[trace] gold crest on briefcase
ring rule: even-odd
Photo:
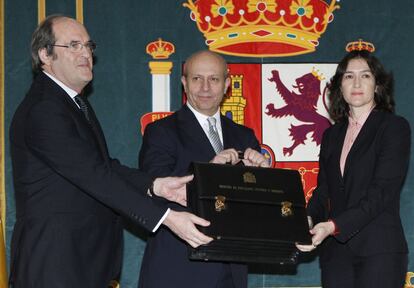
[[[288,217],[293,215],[293,203],[288,201],[285,201],[281,202],[281,215],[284,217]]]
[[[256,184],[256,177],[253,173],[249,172],[247,172],[243,174],[243,179],[244,183],[249,183]]]
[[[226,209],[226,197],[222,195],[219,195],[215,196],[215,209],[217,212],[221,212]]]

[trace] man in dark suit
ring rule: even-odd
[[[32,40],[32,53],[33,67],[38,73],[28,93],[14,115],[10,131],[11,150],[16,202],[16,222],[13,234],[10,283],[15,288],[75,287],[104,288],[119,277],[122,259],[122,226],[120,215],[127,217],[137,224],[151,231],[157,230],[159,225],[164,224],[186,241],[190,241],[193,246],[208,243],[211,239],[198,231],[194,225],[208,225],[208,222],[189,213],[170,210],[166,205],[147,193],[167,198],[185,205],[185,183],[191,180],[191,176],[184,178],[172,177],[155,179],[140,171],[123,166],[115,159],[110,158],[102,131],[91,107],[85,98],[79,96],[83,89],[92,79],[92,61],[95,45],[90,39],[85,27],[75,20],[61,16],[49,16],[34,32]]]
[[[241,161],[246,165],[268,167],[268,160],[260,152],[260,146],[252,130],[236,123],[220,114],[219,106],[230,84],[230,80],[227,74],[227,65],[224,59],[219,55],[209,51],[199,51],[188,58],[184,66],[184,74],[182,81],[187,97],[187,103],[179,111],[168,117],[148,125],[145,131],[142,148],[140,152],[140,167],[155,177],[176,176],[181,176],[186,174],[192,161],[235,164]],[[187,247],[185,243],[176,237],[167,229],[160,228],[148,241],[142,264],[139,287],[143,288],[162,287],[199,288],[228,287],[247,287],[247,266],[243,264],[211,262],[190,261],[187,256]],[[210,118],[215,118],[217,132],[220,139],[216,141],[210,137]],[[186,210],[173,203],[169,203],[171,208]],[[238,151],[244,151],[243,160],[239,160]],[[217,149],[215,142],[220,142],[224,149]]]

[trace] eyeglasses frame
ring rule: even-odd
[[[97,46],[96,43],[90,40],[85,43],[84,43],[77,41],[73,41],[66,45],[56,44],[48,44],[48,46],[59,47],[68,48],[71,52],[76,53],[78,53],[82,51],[82,49],[86,47],[89,51],[93,54],[96,49]],[[79,50],[76,50],[73,45],[81,45]]]

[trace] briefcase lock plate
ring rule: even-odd
[[[292,202],[287,201],[283,201],[282,203],[281,201],[281,215],[284,217],[288,217],[293,215],[293,207]]]
[[[218,195],[216,196],[215,197],[215,210],[218,212],[220,212],[226,209],[226,205],[225,200],[226,202],[226,197],[222,195]]]

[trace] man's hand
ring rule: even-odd
[[[217,154],[209,163],[224,164],[229,164],[234,165],[243,160],[244,165],[248,166],[263,167],[269,167],[270,165],[268,160],[260,153],[253,149],[247,148],[244,152],[237,152],[234,148],[230,148],[222,151]],[[239,153],[243,153],[243,156],[239,158]]]
[[[213,240],[213,238],[209,237],[197,230],[195,225],[199,225],[205,227],[210,225],[210,222],[193,214],[186,212],[178,212],[171,209],[166,218],[163,222],[167,227],[179,237],[195,248],[201,245],[207,244]]]
[[[296,244],[296,246],[300,251],[305,252],[309,252],[313,250],[325,240],[328,236],[333,234],[335,230],[335,226],[332,221],[326,221],[328,222],[323,222],[319,223],[313,228],[309,232],[313,235],[312,238],[312,245],[304,245]]]
[[[240,160],[238,157],[238,153],[235,149],[231,148],[229,149],[223,150],[216,155],[210,162],[210,163],[223,164],[233,164],[231,165],[237,164]]]
[[[244,153],[244,159],[242,160],[245,166],[265,167],[270,167],[270,163],[269,163],[268,159],[266,159],[264,155],[253,149],[249,148],[247,148]]]
[[[186,183],[190,182],[193,178],[193,174],[188,176],[180,177],[175,177],[155,178],[153,185],[153,191],[156,196],[162,197],[170,201],[175,202],[185,207],[187,203],[186,200]]]

